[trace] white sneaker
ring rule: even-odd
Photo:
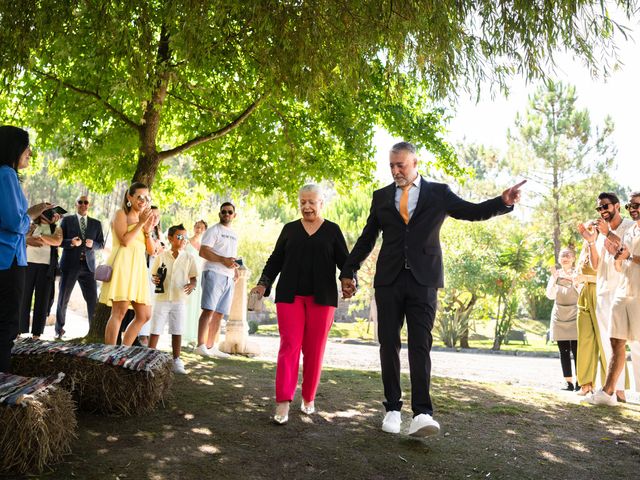
[[[591,404],[596,405],[616,406],[618,402],[615,392],[611,395],[608,394],[601,389],[590,396],[586,397],[585,401]]]
[[[212,357],[212,356],[208,348],[203,344],[201,344],[196,347],[195,352],[205,357]]]
[[[388,411],[385,416],[382,423],[382,429],[384,432],[396,434],[400,432],[401,424],[401,415],[400,411]]]
[[[185,369],[183,361],[179,358],[175,358],[173,361],[173,371],[174,373],[185,374],[187,373]]]
[[[409,428],[409,435],[415,437],[423,437],[435,435],[439,434],[440,428],[439,423],[432,418],[430,414],[419,414],[413,418]]]
[[[220,351],[219,348],[215,346],[209,349],[208,348],[209,356],[216,358],[230,358],[231,356],[230,354]]]

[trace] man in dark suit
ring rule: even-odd
[[[76,199],[76,214],[64,217],[60,225],[63,232],[63,239],[62,243],[63,251],[60,261],[60,269],[61,275],[59,288],[55,330],[57,338],[62,338],[65,332],[64,328],[68,303],[73,289],[77,281],[80,285],[83,296],[86,302],[89,322],[91,322],[97,301],[97,284],[94,277],[95,267],[95,252],[104,247],[104,241],[101,223],[97,220],[89,217],[87,213],[91,202],[85,194]]]
[[[418,163],[414,146],[406,141],[393,146],[390,155],[390,169],[395,182],[374,192],[369,217],[362,233],[346,261],[340,276],[344,298],[349,298],[355,293],[356,287],[354,279],[357,271],[374,247],[379,233],[383,232],[383,241],[376,267],[374,282],[375,296],[378,312],[378,333],[386,413],[382,426],[384,432],[399,433],[401,425],[401,397],[399,352],[401,347],[400,333],[405,316],[407,323],[413,418],[409,430],[410,435],[420,437],[439,433],[439,424],[432,418],[433,408],[429,392],[431,368],[430,352],[432,344],[432,331],[437,303],[437,289],[443,287],[443,264],[439,233],[446,216],[473,221],[483,220],[512,211],[514,203],[519,200],[519,189],[523,182],[503,192],[501,196],[476,204],[465,201],[453,193],[447,185],[425,181],[418,173]]]

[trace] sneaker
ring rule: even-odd
[[[440,428],[439,423],[432,418],[430,414],[419,414],[413,418],[409,428],[409,435],[415,437],[425,437],[439,434]]]
[[[201,344],[196,347],[195,352],[205,357],[211,357],[214,355],[211,355],[210,350],[203,344]]]
[[[601,389],[590,396],[586,397],[586,401],[591,404],[596,405],[616,406],[618,402],[615,393],[611,395],[608,394]]]
[[[396,434],[400,432],[401,424],[401,415],[400,411],[388,411],[385,416],[382,423],[382,429],[384,432]]]
[[[173,371],[174,373],[185,374],[187,373],[185,369],[183,361],[179,358],[175,358],[173,361]]]
[[[230,358],[231,356],[230,354],[220,351],[219,348],[215,346],[209,349],[208,348],[209,356],[216,358]]]

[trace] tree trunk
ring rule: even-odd
[[[111,308],[105,304],[101,303],[97,303],[94,316],[90,323],[90,329],[83,341],[87,343],[104,343],[104,338],[106,325],[111,313]]]
[[[150,188],[153,184],[158,169],[160,164],[160,158],[154,147],[149,149],[142,147],[135,173],[132,179],[133,182],[141,182],[145,184]]]

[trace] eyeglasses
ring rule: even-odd
[[[176,237],[178,240],[185,240],[186,238],[186,236],[182,234],[177,234]]]
[[[78,200],[77,203],[79,205],[89,205],[89,201],[85,200]]]
[[[221,209],[220,214],[225,215],[233,215],[234,213],[234,211],[232,210],[222,210]]]
[[[609,206],[613,204],[611,203],[606,203],[599,206],[595,207],[595,210],[598,212],[605,210],[608,210]]]
[[[625,205],[625,209],[628,210],[636,210],[640,209],[640,203],[629,203]]]
[[[135,197],[138,201],[142,201],[146,203],[150,203],[151,201],[151,197],[147,195],[138,195]]]

